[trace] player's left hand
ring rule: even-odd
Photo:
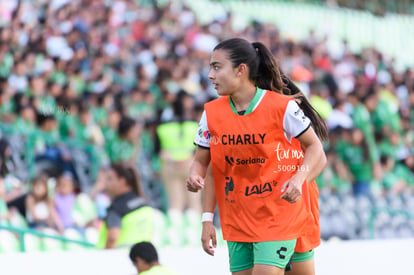
[[[202,231],[202,235],[201,239],[203,250],[208,254],[212,256],[214,256],[215,249],[217,245],[216,231],[214,226],[212,222],[203,222]]]
[[[299,200],[302,194],[302,187],[303,181],[299,180],[294,177],[292,177],[292,178],[286,181],[282,186],[281,190],[283,194],[282,194],[280,198],[285,200],[291,203],[294,203]]]

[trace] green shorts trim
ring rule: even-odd
[[[295,240],[281,241],[273,241],[252,243],[240,242],[233,242],[229,241],[227,242],[229,255],[230,271],[235,272],[252,268],[256,264],[261,264],[275,266],[284,269],[292,257],[296,243],[296,238]]]
[[[302,262],[307,261],[313,259],[314,255],[314,250],[312,250],[302,253],[295,252],[292,257],[291,262]]]

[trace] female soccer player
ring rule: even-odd
[[[315,223],[309,197],[308,182],[312,182],[322,170],[326,162],[322,146],[317,136],[326,137],[326,129],[322,121],[304,97],[296,98],[300,103],[299,107],[293,97],[282,95],[286,91],[276,62],[267,48],[262,43],[252,43],[238,38],[224,41],[216,46],[211,56],[209,77],[213,82],[220,98],[206,104],[195,142],[198,146],[187,184],[189,191],[195,191],[203,187],[207,168],[211,160],[212,170],[214,177],[214,189],[205,189],[206,197],[215,197],[218,201],[223,237],[228,243],[231,273],[239,275],[250,274],[283,274],[286,265],[292,256],[298,239],[302,242],[301,237],[311,234]],[[211,212],[202,216],[204,221],[211,221]],[[302,247],[307,247],[306,243],[300,243]],[[304,193],[308,198],[301,198]],[[315,129],[310,127],[311,121]]]

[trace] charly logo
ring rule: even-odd
[[[221,137],[221,143],[224,145],[246,145],[263,144],[265,143],[265,139],[266,133],[252,133],[248,134],[223,134]]]
[[[244,159],[238,158],[234,159],[234,158],[229,156],[225,156],[225,160],[228,164],[232,166],[235,165],[240,165],[259,164],[264,164],[265,162],[265,158],[257,157],[249,157],[248,159]]]

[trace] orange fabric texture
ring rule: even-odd
[[[303,152],[293,143],[288,142],[284,135],[283,126],[284,114],[288,103],[291,98],[274,92],[267,92],[257,108],[250,113],[242,116],[236,114],[232,111],[229,101],[229,97],[224,96],[205,104],[208,127],[211,135],[210,149],[211,153],[213,173],[223,235],[225,240],[239,242],[252,242],[275,241],[297,239],[309,230],[308,224],[314,222],[308,201],[301,198],[295,203],[290,203],[280,198],[282,185],[295,173],[303,158]]]

